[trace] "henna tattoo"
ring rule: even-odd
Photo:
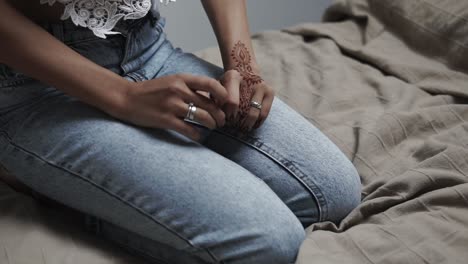
[[[251,56],[245,44],[240,41],[238,41],[234,46],[231,53],[231,57],[233,58],[236,63],[235,69],[241,74],[242,78],[239,96],[240,98],[238,116],[238,126],[242,125],[246,118],[250,110],[250,101],[254,93],[253,86],[260,83],[264,80],[258,75],[254,74],[251,65]]]
[[[254,74],[251,65],[251,56],[245,44],[239,41],[234,45],[233,51],[232,49],[231,55],[235,62],[237,63],[235,69],[241,74],[243,78],[247,83],[248,87],[258,83],[262,82],[264,80],[258,75]]]

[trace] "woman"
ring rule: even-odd
[[[146,0],[59,0],[41,0],[41,5],[30,0],[0,0],[0,107],[0,163],[22,182],[38,193],[76,210],[85,216],[88,228],[98,234],[157,263],[293,263],[305,235],[305,227],[320,221],[338,222],[360,203],[360,179],[353,165],[335,145],[309,122],[274,95],[273,89],[262,79],[252,48],[246,15],[245,0],[202,0],[203,5],[216,34],[224,63],[223,69],[172,46],[164,33],[165,18],[158,16],[157,3]]]

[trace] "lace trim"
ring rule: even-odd
[[[116,24],[122,19],[138,19],[144,17],[151,8],[152,4],[151,0],[40,0],[40,4],[49,4],[50,7],[57,2],[63,4],[65,8],[60,20],[71,19],[75,25],[89,28],[97,37],[106,38],[106,35],[115,34],[120,34],[120,32],[112,31]],[[160,0],[161,3],[165,2],[166,6],[170,2],[175,2],[175,0]]]

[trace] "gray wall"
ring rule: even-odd
[[[175,2],[170,3],[166,6],[161,3],[160,8],[161,14],[166,17],[166,33],[173,44],[187,51],[193,52],[217,44],[215,36],[212,30],[208,19],[202,7],[200,0],[178,0]],[[319,21],[324,10],[333,0],[247,0],[248,6],[248,14],[251,32],[254,33],[265,30],[278,29],[303,22],[314,22]]]

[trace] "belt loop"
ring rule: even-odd
[[[130,70],[130,66],[128,65],[128,61],[130,58],[133,52],[132,50],[134,46],[133,43],[134,40],[133,37],[132,31],[127,28],[126,28],[124,33],[122,34],[125,36],[125,40],[124,55],[120,64],[121,69],[122,69],[124,74],[127,74]]]

